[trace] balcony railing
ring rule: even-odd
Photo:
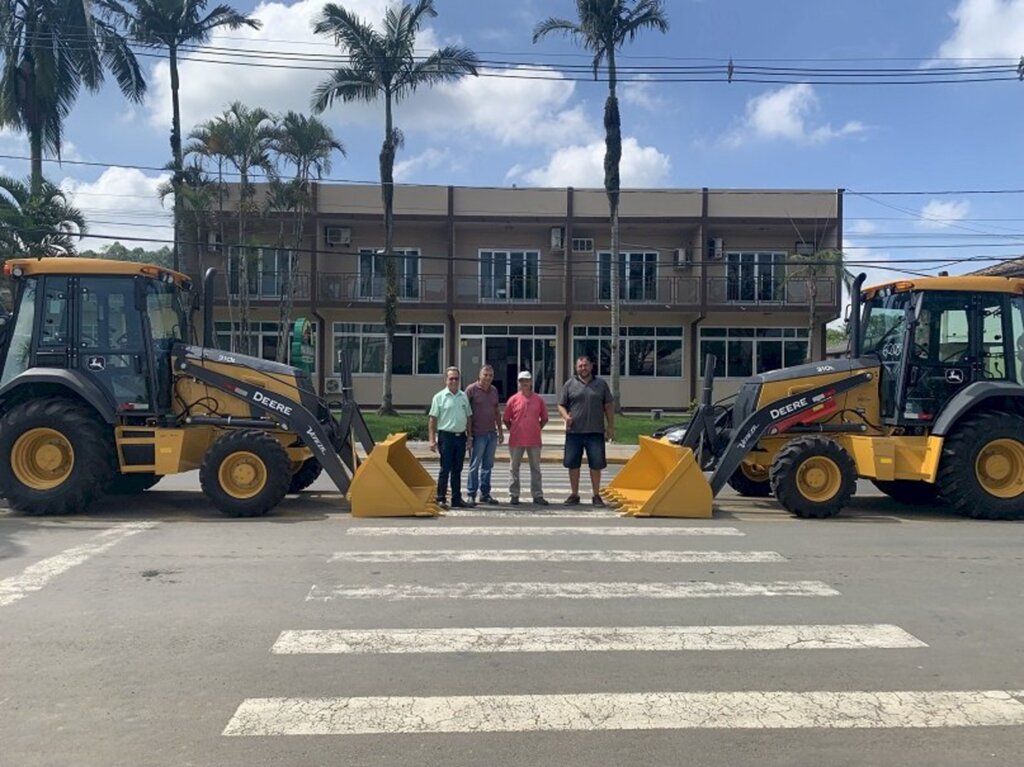
[[[809,278],[794,277],[787,280],[746,279],[731,277],[709,277],[706,284],[707,292],[707,305],[712,306],[726,306],[749,305],[784,307],[805,307],[809,306],[812,289]],[[816,304],[822,307],[837,307],[839,303],[839,295],[837,289],[837,281],[832,277],[818,277],[813,280],[817,291]]]
[[[488,279],[474,276],[455,276],[455,299],[457,303],[486,305],[495,304],[528,303],[565,305],[566,301],[565,292],[565,280],[560,276],[549,275],[533,277]]]
[[[637,305],[668,306],[697,306],[700,302],[700,278],[692,276],[668,275],[660,275],[653,278],[644,279],[627,277],[620,282],[620,304]],[[574,290],[573,298],[574,304],[583,306],[608,305],[612,299],[609,280],[595,277],[576,277],[573,282]]]
[[[289,285],[293,285],[293,295],[298,300],[307,300],[310,296],[310,274],[303,272],[295,272],[288,274],[273,272],[255,272],[248,275],[249,289],[248,293],[250,301],[278,301],[289,289]],[[220,274],[215,277],[215,298],[223,300],[230,294],[232,298],[237,298],[240,294],[241,283],[237,274],[226,275]]]
[[[318,278],[318,295],[320,300],[326,302],[354,302],[383,303],[385,295],[385,280],[383,276],[374,276],[370,277],[356,273],[319,273]],[[444,303],[446,299],[446,283],[447,279],[445,275],[419,275],[412,277],[398,277],[398,299],[403,302]]]

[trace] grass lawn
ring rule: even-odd
[[[422,414],[404,414],[396,416],[381,416],[371,411],[363,411],[363,416],[375,441],[382,441],[389,433],[408,432],[410,440],[427,440],[427,416]],[[659,427],[686,420],[681,413],[663,415],[662,419],[656,421],[647,414],[639,414],[621,415],[616,418],[616,443],[633,445],[638,444],[638,435],[649,435]]]

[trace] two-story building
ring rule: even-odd
[[[495,383],[504,397],[515,391],[517,372],[530,369],[539,393],[554,395],[582,352],[594,358],[599,376],[610,375],[611,258],[607,200],[603,190],[399,186],[395,194],[395,245],[399,283],[399,326],[394,345],[393,392],[396,406],[422,406],[439,386],[446,365],[458,365],[470,381],[484,362],[495,366]],[[626,189],[621,194],[619,288],[621,313],[620,376],[624,408],[682,408],[698,397],[702,362],[708,352],[717,355],[716,397],[728,395],[749,375],[823,357],[825,324],[838,316],[842,289],[836,277],[794,265],[792,257],[838,247],[842,241],[842,190]],[[313,319],[317,332],[317,380],[323,392],[336,392],[339,351],[350,351],[356,399],[365,406],[381,402],[384,338],[383,315],[384,277],[382,204],[377,186],[318,184],[301,247],[288,252],[274,247],[259,248],[249,261],[252,331],[260,354],[272,358],[276,352],[280,295],[291,279],[295,287],[295,315]],[[234,266],[225,270],[224,251],[213,233],[203,262],[221,267],[217,315],[217,337],[226,345],[231,325],[226,293],[239,290]],[[250,242],[275,242],[287,212],[253,221]]]

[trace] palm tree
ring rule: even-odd
[[[216,182],[209,177],[198,160],[194,159],[191,164],[183,168],[180,181],[176,190],[173,178],[161,184],[156,191],[162,203],[170,196],[175,203],[180,203],[181,213],[181,224],[191,224],[193,233],[196,273],[202,275],[204,271],[204,259],[205,245],[202,241],[202,233],[211,223],[214,199],[219,193]]]
[[[593,73],[596,81],[603,63],[607,66],[608,90],[604,113],[605,142],[606,148],[604,162],[606,194],[609,202],[611,229],[610,279],[611,297],[611,384],[616,410],[620,409],[619,375],[620,311],[619,197],[620,193],[620,163],[622,151],[621,122],[616,90],[617,85],[616,54],[627,41],[632,42],[640,31],[649,29],[667,33],[668,23],[662,0],[576,0],[577,21],[551,17],[539,23],[535,28],[533,38],[534,44],[552,32],[562,33],[593,54]]]
[[[0,78],[0,127],[10,127],[28,134],[31,158],[31,192],[39,195],[43,190],[42,160],[45,151],[60,158],[64,137],[64,124],[83,85],[94,93],[102,86],[106,69],[112,73],[124,95],[132,101],[141,102],[147,88],[142,71],[126,40],[107,22],[93,13],[90,0],[6,0],[0,4],[0,42],[4,53]]]
[[[258,207],[252,203],[255,189],[250,180],[250,173],[261,170],[272,176],[276,167],[269,153],[278,134],[274,116],[260,107],[251,108],[238,101],[232,103],[220,118],[222,135],[226,142],[226,157],[239,173],[238,234],[236,249],[239,286],[239,319],[240,351],[245,354],[249,353],[250,338],[249,317],[250,284],[249,277],[252,256],[246,240],[246,226],[248,213],[258,213]]]
[[[0,176],[0,262],[15,256],[45,257],[75,255],[76,241],[88,231],[83,214],[69,202],[63,190],[44,179],[40,182],[38,195],[32,192],[31,181],[23,182],[8,176]]]
[[[295,253],[302,247],[305,219],[311,206],[311,186],[314,176],[318,180],[331,169],[331,154],[336,151],[346,155],[345,148],[335,137],[329,126],[319,119],[289,111],[280,121],[273,147],[278,159],[295,167],[295,177],[287,182],[275,182],[267,201],[279,212],[291,211],[294,216],[289,257],[287,282],[282,286],[279,313],[279,326],[278,361],[284,361],[288,328],[291,324],[297,281],[292,275]],[[282,217],[279,246],[283,246],[285,242]]]
[[[419,0],[413,5],[391,6],[385,13],[383,34],[339,4],[327,3],[314,25],[315,33],[331,37],[349,53],[349,63],[337,69],[314,90],[313,109],[319,114],[332,106],[335,100],[373,102],[383,96],[385,116],[385,133],[379,160],[384,222],[385,304],[384,310],[385,344],[381,414],[393,414],[392,381],[393,342],[397,319],[398,292],[396,263],[392,252],[394,231],[393,212],[394,190],[393,170],[396,153],[403,142],[403,135],[393,124],[393,105],[422,87],[457,80],[467,75],[477,75],[478,59],[471,50],[448,45],[424,57],[415,51],[416,35],[425,19],[437,16],[433,0]]]
[[[261,22],[227,5],[219,5],[203,15],[209,0],[127,0],[126,5],[114,0],[99,0],[109,14],[118,20],[127,30],[132,39],[148,47],[168,50],[169,55],[172,108],[172,126],[170,139],[174,171],[172,183],[176,190],[183,182],[183,168],[182,135],[179,96],[178,54],[181,46],[198,46],[208,42],[213,31],[219,28],[236,29],[246,26],[256,29],[261,28]],[[180,269],[179,242],[179,222],[182,207],[175,201],[174,269]]]
[[[798,280],[805,286],[808,309],[808,359],[812,358],[816,326],[818,321],[817,312],[819,301],[819,291],[822,281],[826,281],[832,291],[838,290],[841,300],[842,286],[846,280],[847,271],[844,266],[844,260],[842,250],[828,248],[805,254],[795,254],[791,257],[792,265],[787,268],[787,284]],[[821,353],[823,358],[826,349],[822,348]]]

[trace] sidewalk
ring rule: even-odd
[[[540,461],[545,464],[561,464],[565,437],[565,424],[556,411],[542,431],[543,449]],[[639,450],[637,445],[606,443],[606,457],[609,464],[624,464]],[[420,462],[438,462],[438,455],[430,451],[428,442],[423,441],[409,441],[406,446]],[[498,445],[495,459],[497,463],[509,463],[509,453],[507,445]]]

